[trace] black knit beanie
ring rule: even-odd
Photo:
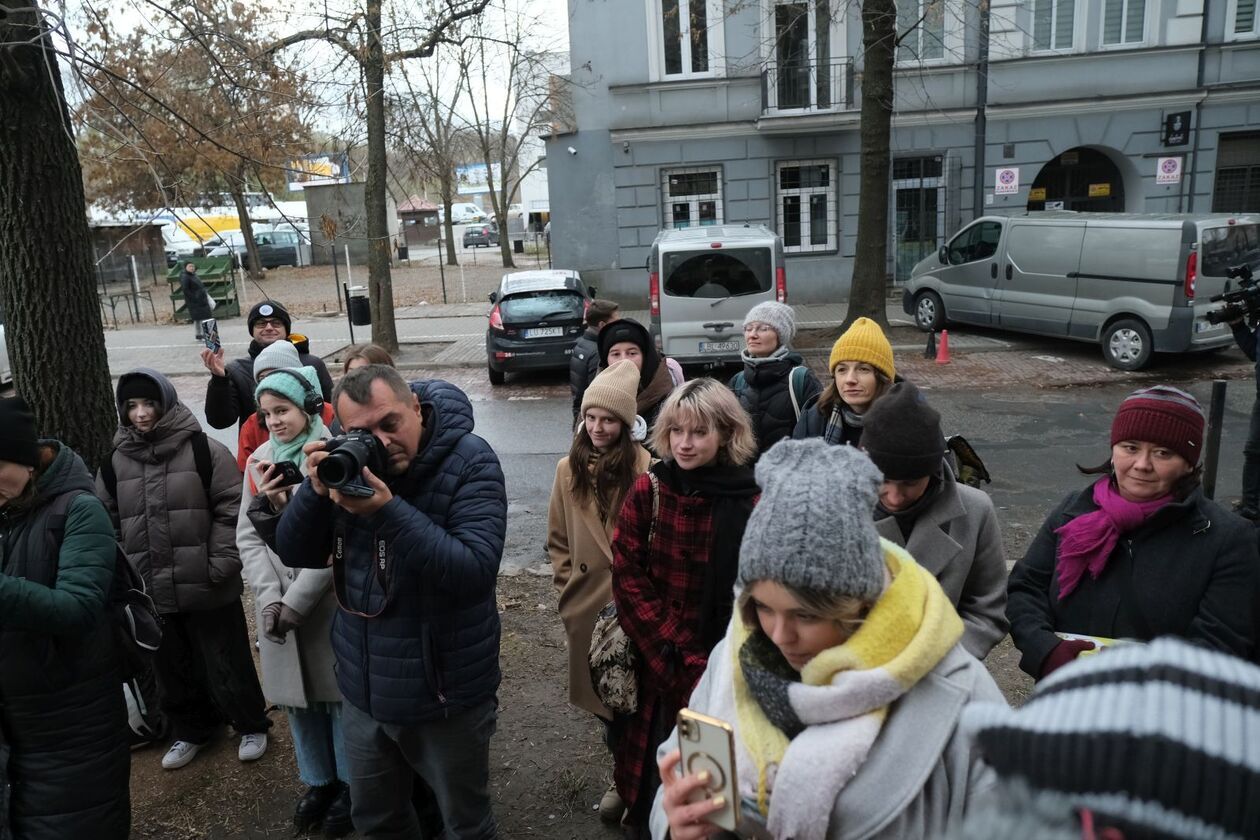
[[[939,473],[946,450],[946,443],[941,430],[939,413],[928,404],[919,390],[911,383],[901,382],[895,384],[873,404],[863,418],[862,447],[888,480],[915,480]]]
[[[0,399],[0,460],[36,468],[39,464],[38,437],[34,415],[21,397]]]
[[[265,318],[278,318],[284,323],[286,335],[292,331],[292,324],[290,315],[283,305],[273,300],[265,300],[254,305],[249,312],[247,318],[247,328],[251,335],[256,321]]]
[[[643,357],[643,363],[641,367],[640,390],[650,383],[660,363],[660,358],[647,328],[634,319],[620,319],[605,325],[600,331],[598,341],[601,368],[607,368],[609,351],[616,343],[629,342],[636,344],[641,350]]]
[[[118,387],[117,400],[120,406],[125,406],[128,399],[149,399],[161,406],[163,400],[160,388],[157,382],[147,376],[140,374],[123,377]]]

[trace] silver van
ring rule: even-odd
[[[1228,347],[1233,341],[1229,326],[1209,324],[1205,314],[1222,306],[1208,300],[1225,289],[1227,268],[1245,262],[1260,269],[1260,216],[1087,213],[1054,210],[1015,217],[982,217],[962,229],[937,253],[915,265],[903,294],[903,307],[921,329],[935,331],[951,321],[1099,343],[1108,364],[1122,370],[1137,370],[1149,363],[1152,352],[1186,352]]]
[[[648,260],[650,307],[650,330],[664,355],[685,363],[730,362],[738,360],[742,349],[742,322],[750,308],[764,301],[786,302],[786,278],[781,237],[761,225],[717,225],[664,231],[655,237]]]

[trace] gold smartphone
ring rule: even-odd
[[[734,746],[734,733],[731,724],[685,708],[679,712],[677,720],[682,772],[686,775],[708,771],[710,780],[708,786],[694,794],[688,802],[692,803],[721,796],[725,798],[725,807],[705,817],[707,821],[728,831],[736,831],[740,817]]]

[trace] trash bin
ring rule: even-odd
[[[354,286],[349,288],[349,315],[351,324],[355,326],[363,326],[371,324],[370,302],[366,294],[366,286]]]
[[[513,239],[513,252],[517,254],[524,254],[524,239]]]
[[[397,249],[397,256],[399,261],[409,260],[409,250],[407,245],[400,245]]]

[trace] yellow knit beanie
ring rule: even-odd
[[[835,367],[842,361],[852,361],[868,363],[884,374],[892,381],[895,377],[895,367],[892,348],[890,343],[877,323],[867,317],[859,317],[834,344],[829,359],[829,370],[834,374]]]
[[[631,360],[621,360],[600,372],[590,384],[584,393],[581,405],[582,414],[590,407],[599,408],[610,412],[628,426],[634,426],[636,414],[636,397],[639,383],[640,371]]]

